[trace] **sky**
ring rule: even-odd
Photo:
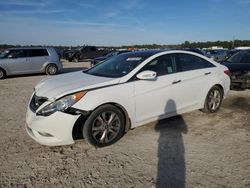
[[[114,46],[140,44],[179,44],[185,41],[189,41],[193,42],[200,41],[234,40],[233,38],[244,40],[250,40],[250,0],[153,0],[59,0],[0,0],[0,43],[27,45],[95,45]]]

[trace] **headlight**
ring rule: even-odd
[[[86,91],[82,91],[82,92],[75,93],[70,95],[68,95],[60,99],[55,101],[41,109],[41,110],[37,112],[38,115],[47,116],[48,116],[52,114],[57,111],[64,111],[66,110],[77,102],[87,93]]]

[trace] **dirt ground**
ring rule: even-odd
[[[196,111],[162,121],[149,124],[130,131],[119,141],[110,147],[96,149],[82,140],[77,141],[74,145],[58,147],[49,147],[40,145],[34,141],[25,132],[25,118],[27,102],[36,83],[46,76],[44,75],[28,75],[30,76],[14,77],[0,81],[0,187],[59,187],[167,187],[250,187],[250,91],[231,91],[218,113],[209,115]],[[85,63],[67,64],[66,72],[78,70]]]

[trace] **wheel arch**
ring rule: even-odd
[[[123,114],[125,118],[125,133],[129,131],[131,128],[131,121],[128,113],[126,109],[121,105],[117,103],[111,103],[109,104],[116,106],[120,111],[121,109],[121,111]]]
[[[121,105],[117,103],[113,102],[106,102],[108,103],[104,103],[98,106],[93,110],[88,112],[88,114],[86,115],[82,115],[78,118],[73,127],[72,132],[72,136],[74,140],[81,139],[83,138],[82,131],[84,125],[83,121],[84,123],[88,118],[92,112],[104,105],[112,105],[116,107],[121,111],[124,116],[125,120],[125,129],[124,133],[127,133],[131,128],[131,121],[128,113],[126,109]]]
[[[216,84],[212,87],[216,86],[220,88],[221,89],[223,98],[224,98],[224,89],[222,85],[220,84]]]
[[[4,67],[0,66],[0,69],[2,69],[7,77],[8,73],[8,72]]]

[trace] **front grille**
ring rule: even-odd
[[[45,102],[49,99],[46,98],[44,97],[39,97],[34,94],[31,100],[30,105],[30,109],[35,113],[38,108]]]

